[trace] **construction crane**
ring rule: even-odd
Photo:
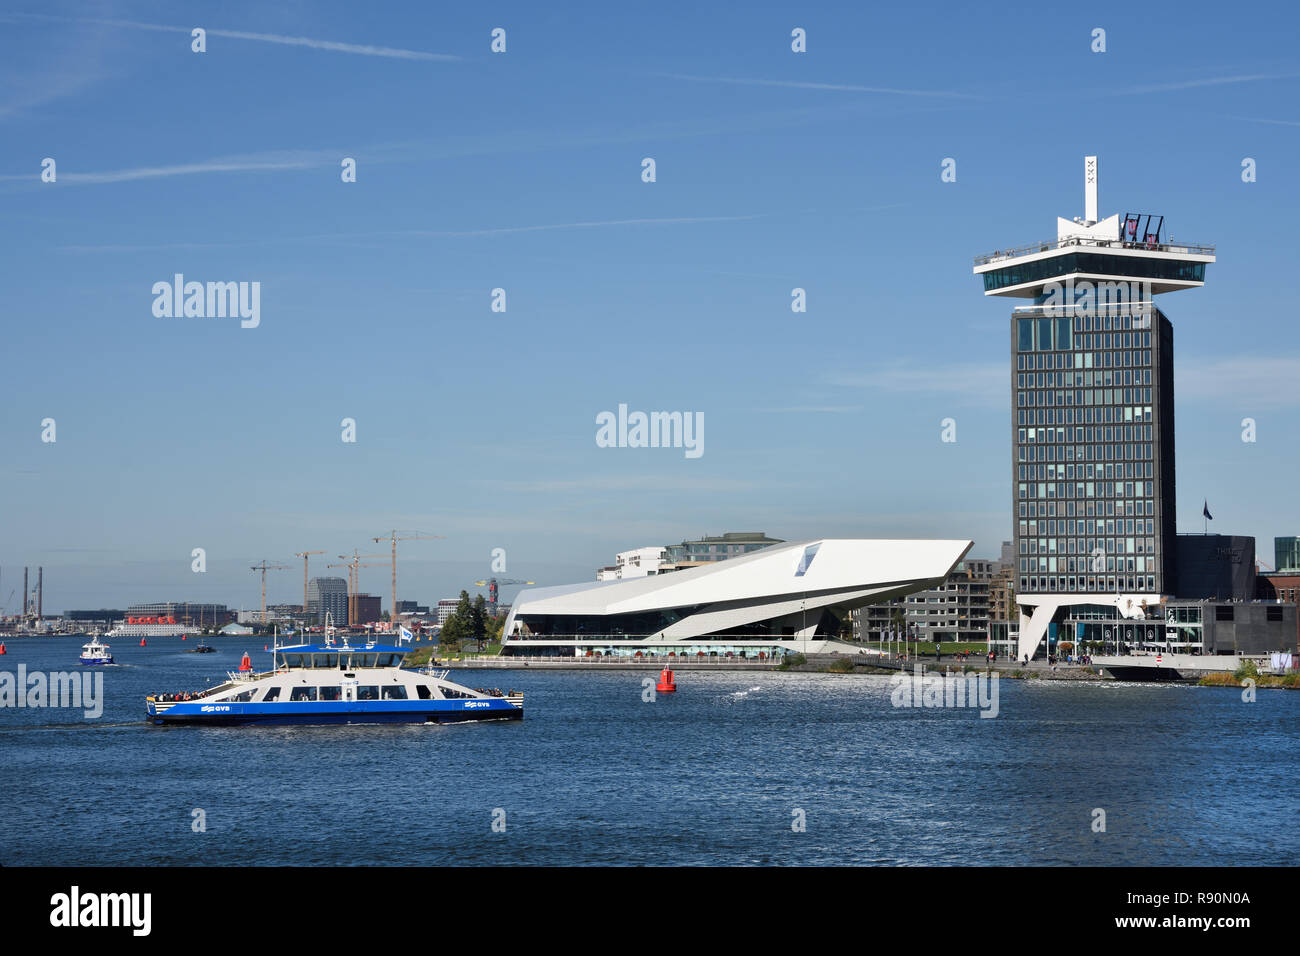
[[[379,567],[384,565],[376,563],[361,564],[360,559],[364,557],[386,557],[382,554],[360,555],[354,547],[354,555],[338,555],[342,559],[350,559],[347,564],[328,564],[327,568],[349,567],[348,590],[348,627],[355,626],[357,614],[355,597],[359,589],[357,569],[361,567]]]
[[[392,530],[389,536],[377,537],[371,539],[376,542],[391,541],[392,595],[392,601],[390,613],[390,627],[396,632],[397,617],[397,542],[404,540],[423,540],[440,539],[444,536],[426,534],[421,532]]]
[[[307,551],[296,553],[294,557],[302,557],[304,561],[304,596],[302,606],[304,617],[307,613],[308,607],[308,566],[309,556],[315,554],[324,554],[327,552],[318,550],[319,551]]]
[[[488,608],[491,616],[495,617],[497,609],[499,592],[499,585],[532,585],[536,582],[516,579],[499,579],[495,577],[474,582],[475,587],[488,586]]]
[[[266,571],[274,569],[289,569],[291,566],[281,565],[268,565],[265,559],[260,565],[251,566],[251,570],[261,570],[261,621],[264,626],[267,620],[266,613]]]

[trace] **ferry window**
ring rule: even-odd
[[[333,668],[337,666],[338,658],[338,654],[315,654],[313,657],[313,666],[320,668]]]
[[[323,701],[336,701],[341,699],[341,688],[337,686],[320,686],[319,699]]]
[[[247,702],[251,701],[253,695],[253,691],[248,691],[242,692],[227,699],[228,702]]]
[[[357,687],[357,700],[379,700],[379,690],[377,685],[365,685]]]
[[[277,686],[268,689],[262,698],[263,702],[278,700],[281,688]]]
[[[352,658],[352,667],[375,667],[377,654],[372,653],[354,654]]]
[[[302,667],[302,654],[286,654],[282,656],[285,666],[292,668]]]
[[[401,655],[395,654],[389,654],[387,655],[380,655],[379,666],[384,667],[390,667],[396,666],[400,665]]]
[[[407,691],[404,686],[385,686],[383,689],[383,699],[388,700],[404,700],[408,699]]]
[[[417,694],[420,700],[425,700],[431,699],[430,689],[427,685],[417,685]]]
[[[315,701],[317,698],[317,688],[314,686],[299,686],[292,689],[290,697],[290,701]]]

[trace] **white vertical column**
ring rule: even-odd
[[[1099,222],[1098,209],[1098,164],[1096,156],[1086,156],[1085,161],[1085,221],[1091,223]]]

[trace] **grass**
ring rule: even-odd
[[[1238,676],[1244,667],[1236,673],[1222,672],[1211,673],[1202,677],[1198,682],[1198,686],[1242,687],[1244,679],[1250,679],[1254,681],[1256,687],[1265,688],[1300,689],[1300,674],[1276,675],[1259,675],[1255,673]]]

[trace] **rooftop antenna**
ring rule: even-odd
[[[1098,160],[1096,156],[1085,156],[1085,214],[1084,218],[1087,225],[1092,225],[1099,221],[1098,210]]]

